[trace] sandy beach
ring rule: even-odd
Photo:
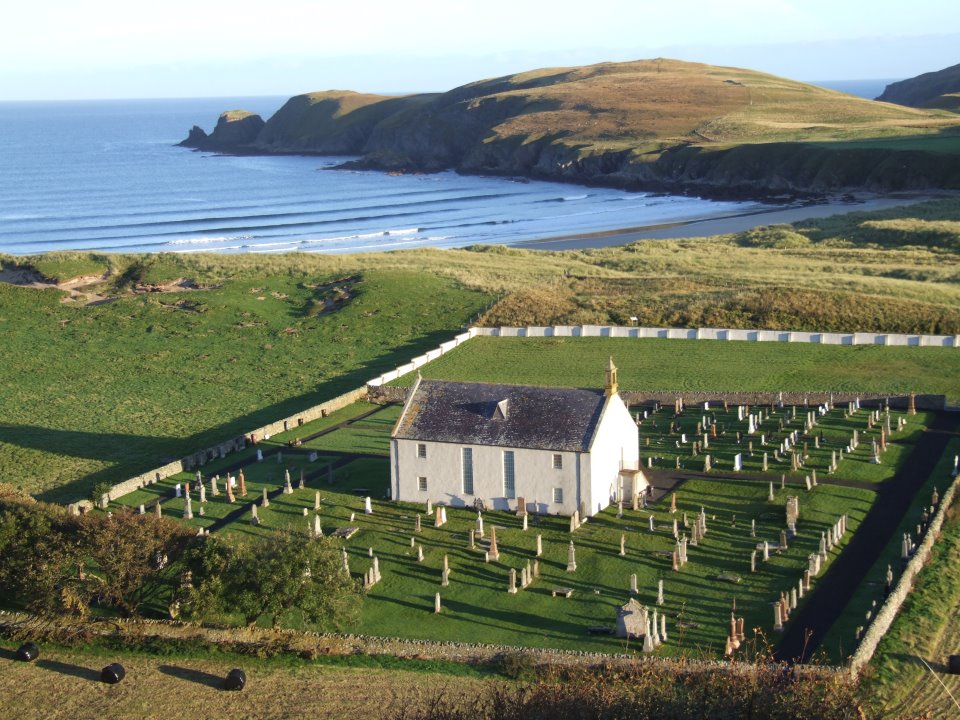
[[[570,235],[518,242],[513,245],[526,249],[558,251],[563,250],[598,248],[627,244],[646,239],[673,239],[703,237],[741,232],[762,226],[791,223],[813,218],[819,218],[854,212],[866,212],[919,203],[945,196],[941,194],[909,194],[884,195],[857,195],[855,201],[833,200],[813,205],[761,206],[740,213],[730,214],[711,214],[681,222],[628,228],[592,233]]]

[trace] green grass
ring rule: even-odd
[[[612,338],[478,338],[420,369],[425,378],[576,387],[599,387],[607,359],[612,356],[618,368],[621,391],[675,391],[679,395],[693,391],[786,392],[868,392],[897,394],[920,393],[946,394],[951,403],[960,399],[956,378],[960,373],[960,354],[953,348],[858,346],[838,346],[792,343],[766,343],[727,341]],[[409,386],[416,377],[408,374],[395,383]]]
[[[7,360],[0,369],[0,404],[5,408],[0,427],[0,475],[8,482],[59,501],[82,498],[96,481],[115,482],[158,465],[162,459],[186,454],[360,386],[370,378],[438,345],[489,300],[487,295],[461,288],[450,280],[395,271],[371,271],[352,286],[355,297],[333,313],[315,316],[308,313],[323,275],[296,272],[292,265],[287,275],[246,275],[212,291],[126,297],[104,306],[78,307],[60,304],[60,293],[0,285],[0,329],[4,337]],[[174,305],[179,299],[193,304],[187,310]]]

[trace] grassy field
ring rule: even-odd
[[[954,403],[960,396],[955,378],[960,376],[960,354],[953,348],[854,346],[724,341],[616,338],[495,338],[477,337],[461,349],[448,354],[421,369],[422,376],[431,379],[470,379],[474,381],[578,387],[599,387],[607,359],[612,356],[619,369],[621,391],[675,391],[679,394],[696,391],[781,392],[865,392],[906,394],[910,392],[944,394]],[[394,382],[405,386],[413,383],[415,375],[407,375]]]
[[[845,331],[960,332],[960,263],[957,256],[960,201],[945,200],[871,214],[857,214],[723,237],[676,241],[647,241],[627,247],[546,253],[498,247],[454,251],[422,250],[354,256],[254,256],[53,254],[31,259],[0,258],[3,267],[35,269],[61,282],[80,275],[106,278],[70,291],[0,285],[0,322],[10,359],[0,367],[0,472],[8,481],[57,501],[85,496],[97,481],[115,482],[177,456],[332,397],[446,340],[481,313],[484,324],[627,323],[632,315],[651,325],[756,327]],[[843,389],[946,392],[954,400],[955,353],[933,349],[827,348],[710,343],[662,344],[649,340],[635,362],[616,350],[625,385],[652,389]],[[564,379],[547,364],[520,381],[595,384],[592,357],[603,359],[619,341],[602,340],[593,350],[586,343],[585,373]],[[472,368],[476,379],[491,378],[497,366],[510,362],[527,372],[512,350],[490,367]],[[103,304],[85,305],[84,294],[109,300]]]
[[[0,473],[11,482],[55,500],[82,498],[96,480],[116,481],[156,465],[163,458],[183,455],[361,385],[368,379],[436,345],[489,300],[483,294],[461,288],[448,280],[405,273],[372,271],[353,282],[342,282],[353,298],[334,313],[311,313],[321,292],[315,285],[324,278],[306,273],[251,275],[224,283],[218,290],[126,296],[106,305],[79,306],[60,303],[60,293],[0,285],[0,321],[9,357],[0,372],[0,396],[5,411],[0,426]]]
[[[124,683],[112,686],[98,682],[101,668],[118,660],[118,652],[107,648],[63,649],[43,645],[40,660],[33,663],[13,662],[14,642],[0,641],[0,661],[5,669],[0,675],[0,694],[6,708],[24,720],[68,720],[103,717],[160,719],[179,714],[196,717],[270,718],[276,720],[303,718],[379,717],[381,713],[427,702],[437,692],[478,693],[492,681],[459,665],[455,677],[444,668],[409,660],[380,667],[376,661],[351,667],[348,663],[324,658],[314,662],[288,658],[267,660],[216,653],[193,653],[182,648],[167,657],[124,650],[120,659],[128,673]],[[223,679],[234,666],[244,668],[248,679],[243,692],[223,692]]]

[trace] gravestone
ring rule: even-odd
[[[566,571],[569,572],[573,572],[577,570],[575,548],[573,541],[571,540],[569,544],[568,553],[568,561]]]
[[[489,559],[495,561],[499,560],[499,553],[496,534],[496,526],[491,526],[491,533],[489,549]]]

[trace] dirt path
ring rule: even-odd
[[[878,558],[909,507],[917,490],[931,474],[942,455],[958,424],[958,417],[945,413],[938,413],[932,425],[920,437],[914,449],[894,478],[877,486],[878,498],[842,553],[837,557],[829,571],[818,583],[817,589],[793,616],[778,644],[776,658],[792,662],[809,658],[817,648],[826,633],[842,613],[848,601]]]

